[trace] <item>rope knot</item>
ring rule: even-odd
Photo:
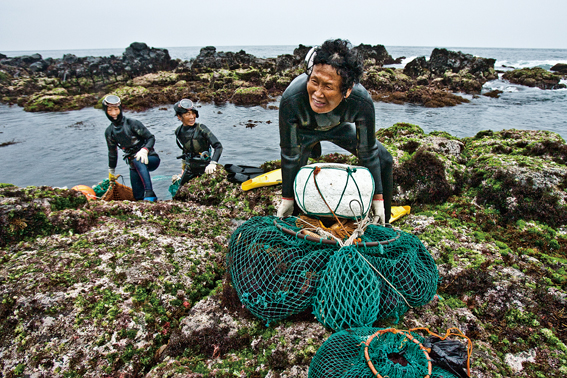
[[[321,171],[321,167],[317,166],[314,170],[313,174],[316,175]]]

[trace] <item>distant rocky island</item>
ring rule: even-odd
[[[79,109],[91,106],[99,107],[104,94],[113,93],[121,97],[126,109],[138,111],[165,104],[171,104],[182,98],[189,98],[195,101],[220,104],[228,102],[238,105],[266,105],[275,100],[295,77],[303,72],[304,57],[311,47],[299,45],[292,53],[270,58],[258,58],[245,52],[219,52],[212,46],[202,48],[198,56],[188,61],[172,60],[167,49],[149,47],[146,43],[133,42],[120,57],[79,57],[68,53],[60,59],[44,58],[38,54],[10,58],[0,53],[0,103],[19,105],[27,111],[61,111]],[[403,61],[404,57],[393,58],[383,45],[360,45],[355,48],[363,60],[366,69],[361,82],[370,92],[374,100],[401,104],[412,103],[430,107],[454,106],[469,101],[458,93],[480,95],[483,84],[498,77],[494,67],[495,59],[478,57],[441,48],[434,48],[428,60],[424,55],[413,60],[402,69],[387,66]],[[540,68],[507,71],[504,78],[514,83],[548,89],[564,88],[560,81],[567,71],[563,65],[556,65],[551,72]]]

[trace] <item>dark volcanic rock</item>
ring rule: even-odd
[[[435,48],[432,52],[429,62],[429,68],[432,73],[440,75],[450,69],[454,74],[464,69],[468,69],[473,74],[482,72],[486,72],[494,68],[495,59],[475,57],[470,54],[465,54],[461,52],[456,52],[444,49]]]
[[[418,77],[428,73],[428,64],[425,57],[424,56],[418,57],[405,65],[403,73],[415,79]]]
[[[425,57],[419,57],[409,62],[403,70],[404,74],[416,80],[418,85],[432,85],[440,89],[448,89],[455,92],[476,93],[480,93],[483,85],[489,80],[493,80],[497,78],[497,74],[494,69],[495,59],[489,58],[474,57],[473,55],[436,48],[431,55],[429,61],[426,61]]]
[[[171,58],[167,49],[157,48],[149,48],[146,43],[134,42],[127,48],[123,54],[123,60],[128,68],[130,66],[130,72],[136,76],[164,70],[170,70],[176,67],[176,63]]]
[[[499,98],[503,91],[499,90],[493,90],[485,93],[483,93],[483,96],[485,96],[493,98]]]
[[[563,75],[567,74],[567,64],[563,63],[558,63],[549,69],[552,71]]]
[[[243,50],[236,53],[230,52],[217,52],[215,46],[208,46],[201,49],[199,55],[192,61],[192,68],[195,69],[203,68],[208,69],[218,69],[222,68],[229,69],[246,68],[255,63],[256,59],[253,55],[247,53]]]
[[[383,45],[377,45],[373,46],[364,44],[360,44],[360,45],[353,48],[359,55],[363,61],[371,60],[369,61],[374,65],[382,66],[386,64],[394,64],[396,61],[392,57],[387,51]]]

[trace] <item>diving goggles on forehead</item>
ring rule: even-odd
[[[179,107],[189,111],[190,110],[194,110],[194,104],[191,100],[187,99],[183,99],[179,101],[178,105]]]
[[[115,95],[107,95],[103,100],[103,104],[107,106],[119,106],[121,103],[121,101],[119,97]]]

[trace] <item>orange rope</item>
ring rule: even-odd
[[[313,179],[314,177],[314,182],[318,192],[323,200],[325,204],[331,212],[344,231],[347,235],[349,237],[351,236],[345,228],[344,226],[329,205],[323,196],[319,188],[316,180],[316,176],[321,170],[321,169],[318,165],[314,170]]]
[[[301,228],[305,228],[310,226],[314,228],[319,228],[325,231],[330,233],[334,236],[343,240],[349,237],[348,233],[345,234],[338,223],[335,223],[329,227],[326,227],[320,219],[312,218],[304,214],[300,214],[295,223],[296,227]],[[350,220],[343,224],[347,231],[352,233],[356,228],[354,221]]]
[[[365,357],[370,368],[377,378],[383,378],[375,369],[369,356],[368,352],[368,348],[373,338],[387,332],[391,332],[395,334],[402,333],[409,339],[419,345],[429,361],[429,373],[428,378],[431,374],[431,363],[429,356],[430,348],[426,348],[409,334],[412,332],[421,330],[426,331],[431,335],[443,340],[447,339],[450,336],[456,336],[464,338],[467,340],[467,374],[470,378],[470,360],[472,353],[473,346],[472,345],[472,341],[457,328],[449,328],[443,337],[435,333],[424,327],[418,327],[407,330],[400,330],[393,328],[389,328],[377,331],[367,339],[367,341],[360,344],[361,345],[365,345]]]

